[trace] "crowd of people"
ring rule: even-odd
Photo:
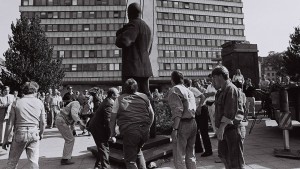
[[[141,9],[138,3],[133,3],[128,6],[128,16],[129,22],[116,32],[116,46],[122,49],[122,87],[110,87],[107,92],[97,87],[87,90],[74,92],[71,86],[67,87],[68,92],[62,97],[59,89],[50,89],[46,92],[39,92],[39,85],[34,81],[26,82],[21,88],[21,95],[19,99],[17,90],[11,95],[9,86],[4,86],[0,100],[0,141],[3,149],[7,149],[11,143],[7,168],[11,169],[16,168],[21,154],[25,150],[31,168],[39,168],[39,142],[43,137],[45,128],[57,128],[65,141],[60,165],[73,165],[72,154],[77,133],[74,126],[79,126],[83,133],[91,133],[97,147],[98,153],[94,168],[99,169],[109,168],[109,142],[115,143],[117,134],[123,139],[123,153],[126,169],[146,169],[146,164],[142,149],[151,134],[151,129],[155,124],[155,112],[152,105],[166,102],[169,106],[171,111],[172,131],[171,135],[173,148],[174,165],[176,169],[196,169],[196,160],[195,153],[201,153],[202,158],[213,154],[208,128],[210,121],[214,134],[214,138],[218,139],[218,155],[227,169],[242,169],[245,165],[243,154],[243,143],[245,138],[248,112],[255,118],[255,93],[256,89],[249,78],[245,79],[239,68],[231,80],[229,76],[229,72],[225,66],[216,66],[206,80],[196,80],[186,79],[180,71],[174,71],[170,74],[172,87],[161,94],[157,88],[151,95],[149,88],[149,78],[153,75],[149,56],[151,52],[153,38],[149,27],[141,18]],[[268,91],[272,84],[263,76],[259,84],[260,89]],[[278,78],[274,84],[280,84],[282,79]]]

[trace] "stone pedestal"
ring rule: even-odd
[[[170,141],[170,137],[168,136],[157,135],[155,138],[150,138],[146,144],[144,146],[142,150],[146,161],[146,163],[148,163],[157,159],[162,158],[166,156],[168,156],[172,154],[172,144]],[[124,163],[123,153],[122,151],[123,147],[123,143],[121,139],[117,139],[117,142],[114,144],[110,143],[110,162],[123,163]],[[88,151],[92,152],[95,157],[97,154],[97,150],[96,146],[92,146],[87,148]]]

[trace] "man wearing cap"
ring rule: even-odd
[[[127,79],[132,78],[136,80],[139,88],[139,92],[143,93],[150,97],[149,84],[149,77],[153,76],[152,69],[150,61],[149,56],[151,52],[152,43],[151,32],[149,27],[141,18],[141,10],[140,5],[136,3],[133,3],[128,6],[128,16],[129,22],[116,32],[116,41],[115,43],[117,47],[122,48],[122,84],[124,84]]]
[[[9,154],[9,160],[8,158],[7,168],[16,168],[20,157],[25,148],[27,156],[29,163],[29,168],[39,168],[38,159],[39,161],[39,141],[43,136],[45,125],[45,113],[44,104],[36,96],[39,87],[36,82],[30,81],[32,82],[26,82],[22,87],[22,92],[25,96],[15,101],[12,105],[9,120],[5,133],[4,142],[2,148],[6,150],[9,144],[9,135],[14,127],[14,135]]]

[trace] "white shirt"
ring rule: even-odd
[[[189,87],[188,89],[194,94],[195,99],[196,107],[198,107],[201,100],[200,97],[202,94],[197,88],[193,87]]]
[[[213,86],[211,83],[210,85],[208,85],[205,93],[209,93],[214,92],[216,93],[217,91]],[[206,101],[215,101],[215,95],[213,96],[208,97],[207,96]]]

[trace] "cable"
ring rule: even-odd
[[[124,17],[123,26],[125,25],[126,19],[127,8],[128,4],[128,0],[126,0],[125,13]]]
[[[143,19],[144,7],[144,0],[143,0],[142,9],[142,15],[141,15]]]

